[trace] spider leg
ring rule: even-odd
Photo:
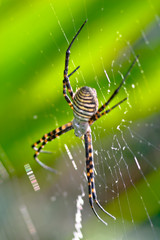
[[[71,108],[72,109],[73,109],[73,105],[68,96],[66,92],[66,86],[67,88],[69,92],[69,93],[73,93],[73,91],[71,87],[69,82],[68,81],[67,83],[65,78],[63,81],[63,94],[67,102]],[[75,70],[68,75],[68,80],[70,76],[78,70],[80,66],[78,66]],[[73,94],[70,94],[72,98],[73,100]]]
[[[98,114],[103,111],[106,107],[107,106],[108,106],[111,101],[116,95],[116,93],[117,95],[120,89],[124,83],[126,79],[130,73],[132,69],[137,61],[139,57],[139,55],[136,56],[136,57],[129,68],[123,79],[118,87],[111,96],[107,102],[100,107],[95,115]]]
[[[127,97],[125,98],[109,109],[101,113],[97,113],[94,115],[92,117],[89,121],[90,126],[91,125],[98,119],[104,115],[108,114],[109,112],[118,106],[126,100],[127,100]]]
[[[93,199],[91,185],[90,178],[88,178],[88,186],[89,198],[89,202],[92,209],[92,210],[98,219],[107,226],[109,224],[105,222],[97,213],[94,207],[93,203]]]
[[[69,77],[74,73],[81,67],[79,65],[75,70],[71,72],[68,76]]]
[[[41,152],[46,152],[42,150],[46,144],[50,141],[51,141],[61,135],[67,132],[72,129],[73,129],[72,121],[66,124],[61,126],[62,127],[56,128],[56,129],[52,131],[47,134],[45,134],[42,138],[32,145],[32,148],[36,151],[34,155],[34,159],[44,168],[52,172],[56,173],[57,171],[41,162],[38,158],[38,156],[40,153]],[[38,148],[37,149],[38,144],[39,144],[41,143],[40,147]]]
[[[89,202],[94,213],[100,221],[107,225],[107,224],[104,220],[100,218],[95,209],[93,205],[93,199],[97,205],[101,210],[114,219],[116,219],[116,218],[106,211],[100,204],[97,199],[95,186],[94,173],[94,163],[93,158],[92,141],[91,132],[89,131],[84,135],[85,141],[86,159],[87,176],[88,180],[88,184],[89,198]]]
[[[69,64],[70,50],[72,45],[75,40],[83,27],[85,24],[87,20],[86,20],[79,29],[69,45],[69,47],[67,48],[65,60],[64,78],[63,83],[63,94],[70,107],[73,109],[73,107],[72,103],[69,98],[66,92],[66,86],[67,88],[67,89],[72,99],[73,99],[74,96],[72,88],[70,84],[69,77],[71,75],[68,75],[68,68]]]

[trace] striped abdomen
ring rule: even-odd
[[[83,87],[79,89],[78,89],[76,93],[75,94],[73,101],[73,109],[74,117],[82,121],[89,121],[90,118],[97,112],[98,108],[98,102],[96,90],[92,88],[88,87]]]

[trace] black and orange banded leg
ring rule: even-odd
[[[120,89],[124,83],[126,79],[130,73],[132,69],[137,61],[139,57],[139,55],[136,56],[136,57],[129,68],[123,79],[118,87],[111,96],[108,101],[104,104],[98,109],[97,114],[98,114],[104,110],[109,104],[113,98],[117,95]]]
[[[67,76],[68,81],[66,81],[66,77],[63,81],[63,94],[67,102],[71,108],[72,109],[73,109],[73,105],[66,92],[66,86],[68,90],[68,92],[69,92],[72,99],[73,99],[74,95],[74,94],[69,81],[69,77],[78,70],[80,66],[79,65],[76,69]]]
[[[116,218],[106,211],[100,204],[97,199],[95,187],[94,169],[93,153],[92,142],[91,132],[89,131],[85,134],[84,139],[85,137],[85,141],[86,159],[86,167],[87,171],[88,185],[89,198],[89,202],[94,213],[100,221],[104,223],[105,225],[109,225],[101,218],[100,217],[96,211],[93,204],[95,202],[100,209],[108,215],[114,219],[116,219]]]
[[[126,100],[128,99],[126,98],[125,98],[119,102],[115,105],[109,109],[101,113],[95,112],[97,113],[93,115],[89,121],[90,126],[91,125],[98,119],[103,116],[107,114],[122,103]]]
[[[71,108],[72,110],[73,108],[73,107],[72,103],[69,98],[66,92],[66,87],[72,99],[74,98],[74,94],[72,88],[70,84],[69,77],[72,73],[69,76],[68,73],[69,60],[70,54],[70,50],[73,43],[77,37],[81,30],[85,24],[87,20],[86,20],[79,29],[69,45],[69,47],[67,48],[65,60],[64,78],[63,83],[63,94],[66,100]],[[74,73],[79,67],[79,66],[73,71]]]
[[[42,150],[44,147],[48,142],[53,140],[59,136],[71,130],[72,129],[73,129],[72,121],[66,124],[61,126],[62,127],[57,128],[54,130],[44,135],[42,138],[32,145],[32,148],[36,151],[34,155],[34,159],[44,168],[52,172],[56,173],[57,171],[41,162],[38,158],[38,154],[39,156],[40,152],[44,152]],[[38,149],[37,146],[41,143],[40,147]]]
[[[99,118],[104,115],[108,113],[116,107],[122,103],[126,100],[128,99],[126,98],[125,98],[111,108],[103,112],[102,111],[108,106],[111,101],[118,93],[120,89],[124,83],[127,77],[130,73],[133,67],[137,61],[139,57],[138,54],[132,63],[123,79],[118,87],[114,92],[106,103],[101,106],[98,110],[92,117],[89,122],[90,126],[91,125]]]

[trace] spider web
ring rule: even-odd
[[[149,176],[154,172],[158,174],[158,170],[159,166],[157,157],[160,151],[155,136],[155,131],[159,132],[158,116],[153,116],[149,117],[144,120],[132,121],[127,115],[128,111],[131,111],[134,106],[133,102],[137,101],[138,96],[143,100],[143,93],[137,79],[143,79],[144,87],[149,83],[145,75],[140,60],[138,66],[138,74],[131,79],[130,82],[123,86],[123,90],[129,99],[132,93],[135,100],[127,101],[127,107],[121,106],[118,108],[123,112],[123,116],[119,122],[113,123],[114,126],[110,129],[101,127],[104,119],[100,119],[92,128],[94,152],[96,181],[97,191],[101,203],[110,203],[111,207],[111,213],[117,217],[116,223],[108,219],[110,225],[108,230],[103,226],[96,227],[100,230],[93,233],[95,236],[89,237],[88,226],[84,231],[88,239],[97,239],[98,236],[105,239],[105,233],[110,237],[107,239],[120,239],[119,236],[124,239],[135,239],[135,234],[137,239],[158,239],[158,231],[156,222],[158,217],[151,211],[149,206],[153,204],[159,209],[160,197],[156,189],[155,191]],[[115,76],[118,71],[120,78],[123,78],[122,66],[125,61],[128,61],[128,67],[131,63],[131,61],[136,55],[135,50],[139,47],[140,43],[136,42],[133,48],[128,41],[124,39],[120,32],[117,31],[115,41],[119,41],[123,48],[123,52],[114,58],[111,63],[110,72],[106,70],[102,54],[100,58],[101,63],[106,79],[108,95],[113,91],[109,89],[113,83],[115,89],[117,86],[117,80]],[[82,169],[77,166],[77,159],[83,159],[83,152],[77,145],[76,152],[79,154],[75,154],[75,145],[74,148],[66,149],[68,156],[72,163],[75,171]],[[98,90],[102,97],[100,105],[107,100],[106,89],[102,87],[94,65],[90,55],[90,60],[93,71],[94,79],[97,85]],[[142,29],[142,34],[139,41],[143,41],[143,45],[151,45],[150,33],[146,33]],[[68,42],[66,36],[52,4],[51,6],[60,28]],[[82,80],[77,81],[77,86],[80,81],[87,82],[84,78],[81,71]],[[139,215],[137,211],[140,206],[142,213],[143,217]],[[103,139],[106,134],[110,135],[107,142]],[[77,238],[72,239],[81,239],[83,235],[79,235],[77,230]],[[91,215],[88,211],[84,210],[84,219],[86,214]],[[153,27],[159,29],[156,20]],[[141,190],[141,185],[145,185],[145,192]],[[72,182],[78,182],[74,175]],[[72,21],[74,26],[74,18],[71,13]],[[84,178],[86,181],[86,174],[84,168]],[[128,193],[131,188],[133,193]],[[116,55],[118,49],[114,49]],[[105,118],[107,123],[109,116]],[[85,193],[87,191],[84,183]],[[153,154],[155,158],[151,160]],[[80,165],[83,163],[79,160]],[[145,219],[141,222],[141,218]],[[82,180],[83,174],[80,178]],[[139,206],[136,208],[135,204]],[[77,226],[76,219],[75,226]],[[75,65],[72,60],[74,67]],[[115,233],[112,232],[114,229]]]
[[[159,178],[159,136],[160,132],[159,115],[156,110],[156,106],[147,109],[144,115],[142,115],[144,104],[142,104],[146,94],[150,95],[149,80],[142,66],[141,57],[114,101],[115,103],[127,96],[128,100],[108,115],[98,120],[92,127],[92,132],[94,155],[96,188],[98,199],[108,212],[116,217],[116,222],[97,209],[99,215],[108,223],[108,228],[99,222],[89,206],[85,160],[84,142],[74,136],[73,130],[57,140],[59,149],[54,149],[54,141],[45,148],[53,154],[42,154],[41,159],[49,164],[53,160],[55,151],[59,152],[55,166],[59,174],[55,175],[40,168],[36,171],[32,165],[24,165],[25,176],[21,179],[13,178],[11,184],[8,180],[9,176],[4,166],[0,164],[0,172],[2,184],[2,192],[5,196],[8,192],[15,197],[9,212],[5,209],[7,226],[2,223],[1,239],[18,239],[21,235],[21,239],[92,239],[157,239],[160,233],[159,222],[160,197],[159,188],[156,183]],[[142,29],[139,39],[132,45],[119,30],[115,30],[115,43],[122,49],[120,53],[118,47],[113,49],[114,57],[108,62],[102,49],[96,66],[94,59],[94,55],[91,51],[91,39],[94,35],[87,26],[86,34],[88,49],[88,60],[92,73],[93,83],[88,78],[82,63],[80,69],[70,80],[74,91],[80,86],[93,84],[93,87],[98,91],[99,107],[103,104],[118,85],[140,49],[145,47],[153,50],[160,37],[160,22],[157,12],[149,29]],[[54,2],[50,1],[48,5],[53,14],[58,31],[62,33],[67,45],[72,40],[67,37],[68,31],[63,28],[63,20],[55,6]],[[79,36],[72,51],[70,59],[70,69],[77,67],[79,55],[83,54],[78,51],[83,39]],[[79,27],[76,23],[76,14],[71,10],[71,6],[67,3],[67,13],[75,33]],[[53,120],[55,128],[63,124],[55,114],[46,114],[45,118],[49,121]],[[9,167],[9,172],[15,172],[4,151],[0,149],[1,155],[4,165]],[[8,231],[7,227],[12,226],[17,219],[21,218],[21,232],[16,225],[14,231]],[[68,106],[67,106],[56,111],[61,115],[72,116]],[[83,14],[87,19],[89,12],[87,2],[83,1]],[[65,56],[56,41],[53,41],[59,54]],[[105,8],[101,2],[101,15],[102,21],[105,14]],[[103,32],[104,23],[98,27],[99,32]],[[40,117],[35,114],[32,119],[36,120]],[[97,69],[97,65],[101,67],[101,73]],[[134,103],[140,107],[135,110]],[[142,116],[137,119],[136,114]],[[8,206],[12,203],[8,199]],[[44,58],[48,57],[44,53]],[[49,99],[48,104],[52,104]]]

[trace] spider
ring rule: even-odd
[[[75,40],[87,21],[87,19],[79,29],[73,38],[66,52],[65,60],[65,64],[63,86],[63,94],[66,100],[70,107],[73,111],[74,119],[70,122],[44,135],[42,138],[32,145],[32,147],[35,151],[34,158],[42,167],[50,171],[55,172],[55,170],[41,162],[38,158],[39,152],[46,152],[42,150],[46,144],[54,139],[67,132],[73,129],[76,136],[80,138],[84,138],[85,144],[86,166],[88,183],[89,201],[91,207],[94,213],[100,221],[107,225],[107,224],[98,214],[94,206],[94,203],[104,212],[115,220],[116,218],[109,213],[102,207],[97,199],[95,184],[94,169],[93,152],[92,141],[91,130],[90,126],[98,119],[104,115],[108,114],[112,110],[119,105],[124,102],[128,98],[125,98],[109,109],[105,111],[105,109],[109,104],[114,97],[116,96],[126,79],[137,60],[138,56],[137,55],[123,79],[118,87],[114,92],[106,103],[104,103],[98,110],[98,102],[96,90],[92,88],[86,86],[79,88],[74,94],[70,84],[69,77],[78,70],[80,66],[77,67],[73,72],[68,75],[68,71],[70,52],[71,47]],[[68,90],[70,98],[67,96],[66,90]],[[40,144],[39,148],[36,147]]]

